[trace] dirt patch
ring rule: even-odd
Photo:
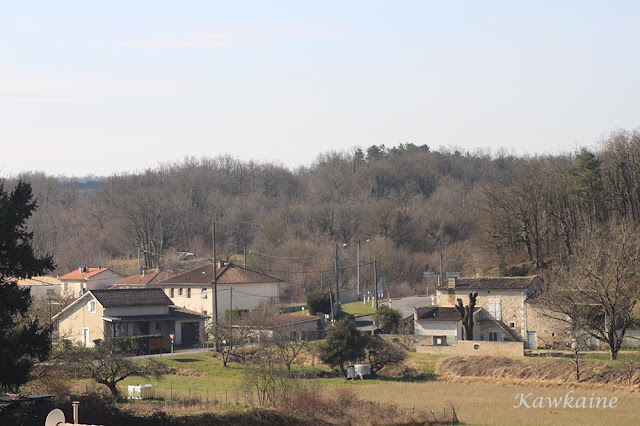
[[[172,374],[180,376],[191,377],[208,377],[207,373],[201,372],[195,370],[182,368],[176,368],[171,371]]]

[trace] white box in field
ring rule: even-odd
[[[153,389],[151,384],[145,384],[143,385],[128,385],[128,399],[153,399]]]

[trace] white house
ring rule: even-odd
[[[58,278],[62,283],[62,297],[76,298],[88,290],[102,289],[112,285],[117,281],[125,277],[124,276],[107,268],[91,268],[85,266],[72,271]]]
[[[218,319],[224,319],[226,310],[235,309],[255,309],[261,304],[279,300],[279,288],[283,281],[277,278],[230,263],[217,263],[216,271],[218,300]],[[202,267],[169,278],[157,284],[173,302],[176,306],[180,306],[207,316],[212,316],[214,312],[213,282],[213,267],[211,263]]]
[[[29,288],[33,300],[40,301],[45,301],[53,299],[58,299],[61,295],[62,282],[58,279],[54,277],[41,276],[17,280],[17,285],[22,288]]]

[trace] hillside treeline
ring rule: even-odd
[[[30,182],[39,206],[29,223],[38,253],[53,253],[61,274],[82,265],[111,266],[123,273],[136,273],[139,254],[146,267],[181,268],[178,251],[195,252],[201,262],[211,257],[212,222],[215,218],[217,256],[241,264],[244,246],[247,252],[247,265],[292,282],[288,292],[294,299],[333,280],[336,246],[342,287],[354,287],[357,242],[361,242],[362,286],[370,289],[373,278],[371,261],[377,259],[379,276],[384,277],[393,295],[409,291],[423,283],[423,270],[439,271],[441,262],[444,270],[475,274],[527,274],[567,259],[580,232],[611,220],[640,221],[640,130],[612,132],[595,150],[582,149],[573,153],[533,157],[430,149],[427,145],[402,144],[396,147],[374,146],[349,152],[330,152],[319,155],[312,165],[293,170],[277,164],[240,161],[229,156],[185,159],[140,173],[78,179],[31,173],[19,177]]]

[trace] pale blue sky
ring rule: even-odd
[[[394,145],[403,142],[470,149],[504,147],[516,153],[554,153],[574,150],[576,146],[593,146],[612,129],[640,127],[640,6],[635,2],[360,1],[321,2],[293,1],[163,2],[159,1],[2,2],[0,26],[0,177],[38,169],[51,174],[79,175],[134,171],[191,156],[214,156],[224,152],[242,159],[279,161],[288,166],[310,165],[318,153],[374,144]]]

